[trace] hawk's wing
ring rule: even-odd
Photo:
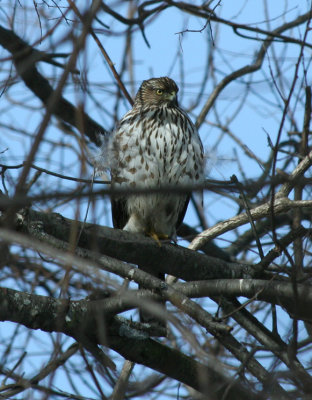
[[[113,224],[114,228],[121,229],[125,228],[124,227],[127,223],[130,217],[128,212],[127,211],[127,204],[126,206],[127,199],[125,198],[119,198],[117,199],[111,198],[111,202],[112,214]],[[176,231],[182,223],[186,213],[190,198],[189,194],[185,200],[185,201],[184,205],[179,214],[178,217],[176,225]]]
[[[112,197],[111,200],[112,215],[113,223],[114,228],[123,229],[129,219],[129,214],[128,214],[126,205],[127,199],[123,197],[124,198],[119,198],[117,199]]]
[[[176,225],[176,231],[179,228],[182,223],[186,213],[187,208],[189,203],[190,197],[190,195],[188,195],[185,200],[185,202],[183,208],[182,208],[180,213],[179,213]]]

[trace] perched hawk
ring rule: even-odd
[[[113,188],[156,188],[181,185],[191,185],[201,183],[204,178],[204,161],[202,144],[196,128],[187,115],[178,105],[177,98],[178,87],[174,81],[167,77],[144,80],[136,95],[133,107],[121,120],[109,139],[108,147],[111,178]],[[112,213],[114,227],[133,232],[142,233],[150,236],[157,240],[167,238],[175,239],[176,235],[176,230],[182,222],[188,205],[190,194],[179,194],[165,191],[157,193],[140,195],[135,194],[112,196]]]
[[[157,241],[167,238],[175,240],[177,227],[182,223],[189,201],[190,193],[175,193],[168,191],[168,187],[189,186],[203,182],[204,178],[204,161],[202,144],[196,128],[183,110],[178,106],[177,97],[178,88],[175,82],[167,77],[149,79],[143,82],[135,98],[133,107],[120,121],[114,132],[109,136],[98,160],[99,169],[103,169],[104,163],[110,171],[112,188],[125,188],[125,194],[117,194],[111,197],[113,223],[115,228],[122,229],[151,236]],[[140,316],[141,322],[146,322],[165,328],[164,324],[162,319],[154,318],[153,313],[141,311]],[[165,275],[147,265],[138,267],[163,280]],[[144,188],[147,192],[143,194],[127,194],[127,189]],[[165,187],[158,193],[147,193],[149,189]]]

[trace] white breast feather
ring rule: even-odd
[[[154,111],[148,111],[145,116],[145,124],[138,118],[133,129],[133,116],[132,112],[127,113],[120,123],[120,127],[112,135],[109,142],[108,149],[110,168],[115,181],[114,187],[152,187],[171,184],[190,185],[203,182],[204,177],[204,168],[201,142],[196,129],[183,112],[187,122],[187,131],[192,132],[190,141],[187,136],[183,142],[183,134],[180,130],[181,128],[174,123],[175,115],[162,121],[161,126],[156,129],[153,120]],[[130,196],[127,201],[130,219],[124,229],[137,232],[142,231],[146,233],[146,229],[158,230],[169,236],[175,235],[175,227],[178,216],[184,206],[187,195],[177,195],[162,193],[145,196]],[[168,217],[165,210],[169,206],[176,210],[176,215]],[[177,109],[170,109],[171,113],[179,113]],[[199,167],[197,171],[193,168],[196,163]],[[152,132],[149,139],[147,132]],[[150,155],[147,149],[150,145]]]

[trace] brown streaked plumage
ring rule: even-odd
[[[202,145],[197,130],[185,112],[178,107],[177,96],[178,88],[175,82],[168,77],[154,78],[144,81],[137,93],[133,107],[121,120],[109,140],[110,169],[113,187],[132,188],[136,187],[145,188],[161,187],[171,185],[190,185],[200,183],[204,178],[204,166]],[[176,194],[168,192],[154,194],[117,196],[112,198],[112,212],[114,227],[134,232],[140,232],[151,236],[157,239],[165,238],[175,238],[177,227],[182,223],[189,201],[189,194]]]

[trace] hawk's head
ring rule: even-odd
[[[137,106],[168,105],[172,105],[177,106],[177,93],[179,89],[175,82],[171,79],[167,77],[161,77],[159,78],[152,78],[148,80],[143,81],[140,88],[137,93],[135,99],[134,105]]]

